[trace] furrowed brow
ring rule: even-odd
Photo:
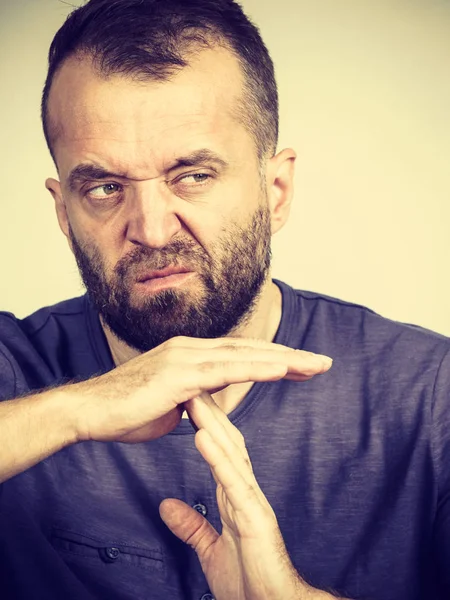
[[[76,192],[78,186],[86,181],[95,180],[104,180],[114,178],[124,178],[125,174],[114,173],[105,169],[99,165],[91,164],[80,164],[71,171],[68,177],[68,187],[72,193]]]
[[[120,178],[127,178],[127,175],[123,173],[115,173],[103,168],[99,165],[88,163],[83,163],[76,166],[70,173],[68,177],[67,182],[69,189],[72,193],[76,192],[79,185],[87,181],[96,180],[104,180]],[[226,169],[230,164],[214,152],[208,149],[201,149],[184,156],[178,157],[167,169],[168,172],[183,167],[187,167],[196,166],[208,163],[213,164],[219,168]]]
[[[207,163],[211,164],[211,163],[223,169],[227,168],[230,165],[224,159],[214,152],[208,149],[201,149],[191,153],[191,154],[177,158],[167,171],[171,171],[181,167],[185,167],[196,166]]]

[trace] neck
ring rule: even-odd
[[[232,331],[229,337],[260,339],[271,342],[274,338],[278,329],[282,313],[282,295],[277,285],[273,283],[270,274],[262,289],[258,302],[250,319],[242,326]],[[252,386],[252,382],[232,385],[213,395],[215,402],[227,413],[231,412],[241,402]],[[132,348],[113,334],[100,315],[100,320],[116,367],[132,359],[141,353],[137,350]]]

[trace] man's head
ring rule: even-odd
[[[272,64],[257,31],[232,0],[94,0],[74,12],[57,35],[51,49],[49,74],[43,97],[44,129],[62,182],[51,179],[46,182],[55,199],[59,223],[73,250],[89,295],[111,330],[129,345],[143,352],[176,335],[215,337],[226,335],[249,318],[270,270],[270,235],[281,227],[287,217],[292,190],[292,150],[274,156],[277,132],[277,100]],[[143,281],[150,272],[173,265],[195,273],[181,285],[157,291]]]

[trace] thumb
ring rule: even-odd
[[[203,558],[205,558],[209,548],[215,543],[219,536],[217,532],[214,528],[202,515],[182,501],[174,498],[170,498],[162,501],[159,507],[160,516],[172,533],[195,550],[201,563]]]

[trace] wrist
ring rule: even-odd
[[[77,412],[74,403],[73,386],[69,385],[49,390],[40,396],[40,400],[42,403],[42,408],[47,421],[53,424],[54,431],[57,435],[57,443],[60,449],[76,443],[80,441],[77,428],[77,420],[76,416]]]
[[[320,590],[309,585],[304,580],[299,577],[298,590],[295,600],[346,600],[346,599],[332,595],[330,593]]]
[[[289,572],[285,580],[290,582],[289,588],[290,593],[283,596],[292,600],[344,600],[346,599],[336,597],[324,591],[311,586],[299,575],[289,558],[287,568]]]

